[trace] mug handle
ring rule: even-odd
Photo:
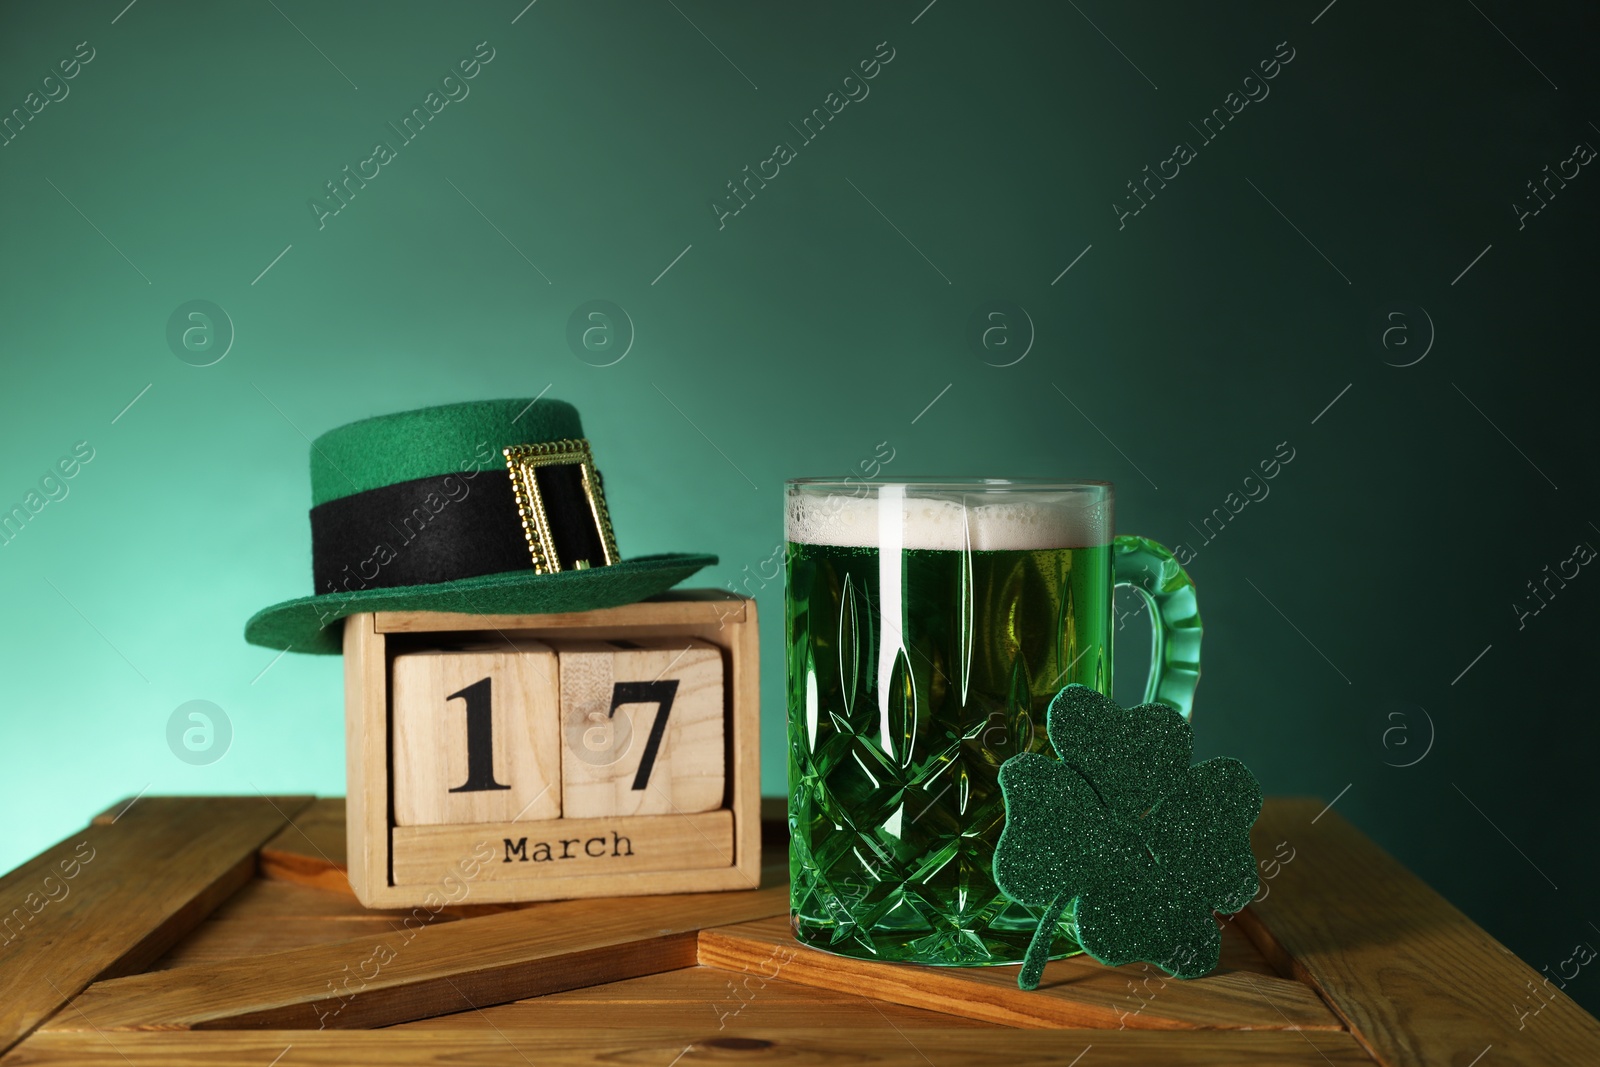
[[[1152,540],[1132,535],[1115,535],[1113,550],[1113,586],[1129,586],[1141,595],[1152,614],[1151,662],[1143,702],[1161,702],[1189,718],[1200,671],[1201,620],[1198,612],[1194,584],[1168,548]]]

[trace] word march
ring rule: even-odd
[[[550,862],[570,859],[616,857],[630,857],[634,855],[631,840],[612,829],[608,852],[608,843],[604,834],[587,838],[558,839],[554,841],[537,841],[530,847],[527,836],[517,839],[515,843],[509,838],[504,838],[504,863],[511,863],[514,855],[518,862]],[[583,847],[581,855],[573,853],[573,847],[581,843]],[[556,844],[561,845],[560,855],[555,855],[552,846]],[[594,851],[593,846],[598,843],[599,851]]]

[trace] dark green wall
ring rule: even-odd
[[[1120,485],[1121,529],[1189,545],[1208,633],[1196,719],[1202,753],[1246,758],[1270,792],[1321,795],[1536,967],[1555,966],[1596,930],[1590,643],[1600,578],[1583,567],[1539,614],[1517,620],[1525,585],[1599,537],[1587,320],[1600,175],[1570,159],[1577,143],[1598,144],[1592,21],[1578,5],[1309,3],[1232,5],[873,4],[556,3],[434,4],[110,3],[7,5],[0,17],[0,111],[18,107],[83,40],[94,56],[0,151],[4,387],[0,395],[0,505],[20,502],[82,440],[94,454],[0,551],[5,747],[3,869],[134,792],[342,791],[340,662],[269,654],[240,640],[247,615],[308,587],[306,435],[369,414],[449,400],[548,393],[579,405],[603,466],[623,552],[708,548],[723,556],[708,585],[756,573],[781,536],[779,483],[787,475],[847,473],[886,440],[896,451],[886,472],[1109,477]],[[223,307],[237,333],[226,359],[195,368],[168,348],[168,317],[191,299]],[[194,698],[221,706],[234,734],[225,759],[192,767],[168,751],[167,719]],[[764,792],[784,790],[777,586],[758,592],[765,618]],[[596,298],[626,309],[636,338],[619,364],[568,349],[568,316]],[[389,130],[482,42],[494,57],[409,145]],[[881,45],[894,56],[811,144],[791,130]],[[308,201],[387,140],[396,157],[322,228]],[[1194,531],[1283,441],[1295,458],[1207,544]],[[784,140],[799,151],[738,215],[719,220],[711,202]],[[1194,130],[1264,59],[1294,55],[1211,143]],[[1171,156],[1178,141],[1196,154],[1139,214],[1118,220],[1126,183]],[[996,301],[1024,309],[1036,336],[1020,362],[1026,326],[1013,309],[1009,348],[978,348],[970,324]],[[1546,166],[1578,171],[1539,214],[1519,220],[1514,208]],[[1584,971],[1568,990],[1592,1008],[1600,983]]]

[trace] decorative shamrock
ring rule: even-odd
[[[1039,753],[1021,753],[1006,760],[999,773],[1007,820],[992,863],[997,884],[1011,900],[1044,910],[1017,981],[1022,989],[1036,989],[1059,923],[1071,907],[1079,943],[1094,959],[1112,966],[1145,960],[1182,979],[1201,976],[1217,966],[1221,940],[1212,912],[1237,912],[1258,892],[1258,880],[1248,833],[1263,804],[1259,784],[1245,765],[1231,758],[1214,758],[1190,767],[1194,739],[1190,725],[1174,709],[1154,703],[1125,709],[1092,689],[1073,683],[1055,697],[1048,708],[1047,732],[1060,761]]]

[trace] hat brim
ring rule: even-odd
[[[335,624],[351,614],[379,611],[431,611],[477,614],[539,614],[593,610],[632,603],[666,591],[704,567],[718,562],[715,555],[675,553],[635,557],[602,567],[542,574],[530,571],[493,574],[440,583],[390,587],[301,597],[263,609],[246,622],[245,639],[250,643],[274,649],[319,654],[336,654],[342,651],[342,626]]]

